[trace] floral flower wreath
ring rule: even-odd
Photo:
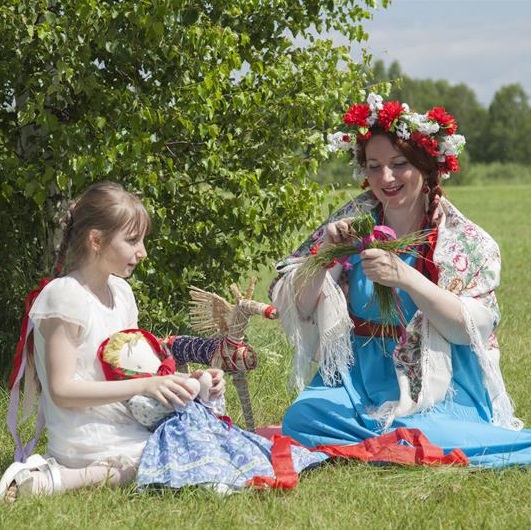
[[[355,104],[348,109],[343,118],[344,123],[354,130],[354,135],[342,132],[327,135],[331,151],[344,150],[354,150],[356,141],[368,140],[372,136],[371,128],[377,125],[387,132],[393,133],[399,138],[410,141],[427,152],[431,156],[436,157],[441,177],[447,179],[450,173],[455,173],[459,171],[459,164],[458,157],[465,144],[465,137],[456,133],[457,123],[454,117],[446,112],[443,107],[434,107],[425,114],[412,113],[407,104],[401,104],[397,101],[391,101],[383,102],[382,96],[371,92],[367,98],[367,103],[361,103]]]

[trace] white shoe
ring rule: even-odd
[[[28,471],[28,467],[26,463],[19,462],[15,462],[10,465],[7,469],[2,476],[0,480],[0,500],[5,500],[6,496],[6,492],[13,482],[17,483],[16,478],[24,471]]]
[[[59,465],[53,457],[47,457],[46,460],[46,465],[43,467],[39,467],[40,470],[48,473],[49,481],[51,488],[51,494],[56,493],[63,492],[64,488],[61,477],[60,469]]]
[[[16,462],[10,465],[4,473],[0,481],[0,501],[5,500],[13,502],[16,498],[24,496],[30,496],[33,492],[33,481],[34,477],[31,471],[40,471],[47,474],[51,488],[51,492],[63,490],[59,469],[56,461],[52,458],[45,459],[41,455],[35,454],[27,458],[26,462]],[[8,492],[13,483],[16,487],[14,492]]]
[[[10,465],[4,473],[0,481],[0,500],[6,500],[13,501],[19,494],[20,496],[31,494],[33,483],[33,477],[30,471],[34,466],[35,459],[33,459],[28,462],[16,462]],[[14,484],[16,487],[16,494],[13,496],[8,494],[8,489]]]

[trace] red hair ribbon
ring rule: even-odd
[[[24,347],[28,344],[28,351],[33,351],[33,338],[32,334],[28,335],[29,317],[29,313],[34,302],[37,297],[43,289],[52,279],[50,278],[42,278],[38,287],[29,292],[25,299],[25,309],[19,339],[17,343],[12,370],[9,380],[9,390],[13,388],[22,365],[23,353]]]

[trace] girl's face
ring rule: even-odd
[[[365,172],[371,189],[379,201],[383,204],[384,208],[397,209],[407,212],[411,212],[418,208],[423,207],[423,197],[422,190],[424,183],[423,175],[416,167],[412,165],[402,153],[396,149],[388,138],[382,135],[377,135],[369,140],[366,147],[366,163]]]
[[[107,272],[125,278],[130,276],[139,262],[145,258],[147,254],[144,244],[144,233],[138,233],[128,228],[124,228],[117,233],[105,247],[101,249],[100,258],[101,266],[105,268]]]

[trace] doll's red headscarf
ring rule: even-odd
[[[132,328],[117,332],[102,342],[98,349],[97,355],[102,367],[105,376],[107,380],[118,380],[147,377],[155,375],[169,375],[174,373],[176,369],[175,361],[156,337],[146,330]],[[134,370],[126,368],[120,365],[120,350],[125,345],[135,346],[140,340],[146,342],[161,362],[156,372],[147,372]]]

